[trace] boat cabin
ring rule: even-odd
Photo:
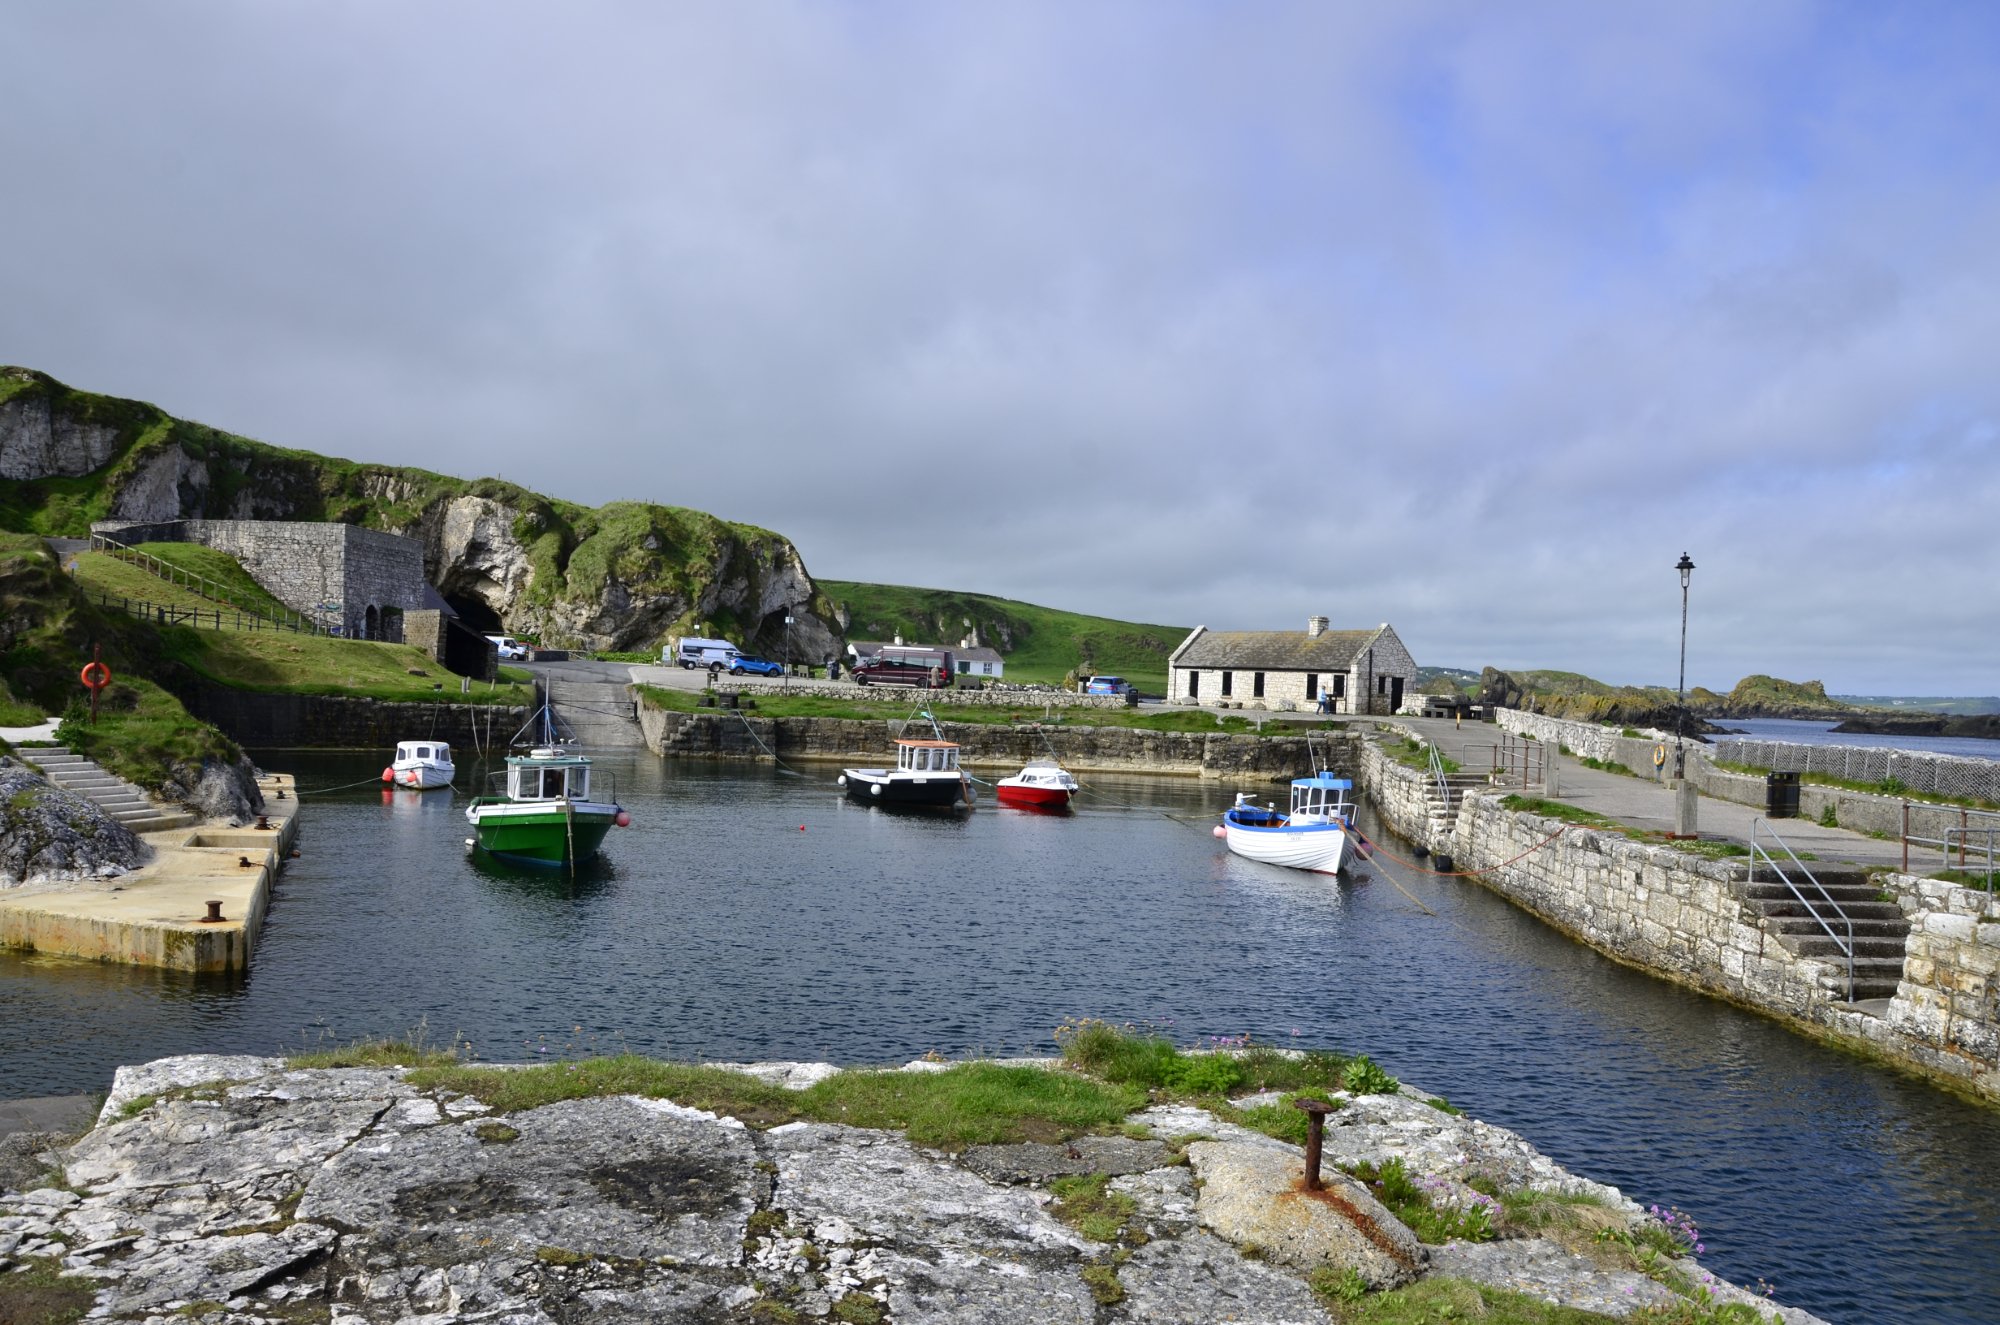
[[[450,748],[446,744],[430,741],[400,742],[396,748],[395,759],[400,762],[427,762],[450,764],[452,760]]]
[[[955,743],[932,739],[898,739],[897,744],[897,771],[924,773],[957,773],[959,748]]]
[[[529,758],[509,758],[507,796],[516,801],[559,800],[582,801],[588,799],[590,767],[588,761],[580,757],[565,757],[538,752]]]
[[[1344,820],[1351,814],[1352,808],[1345,795],[1353,786],[1351,779],[1337,778],[1322,773],[1308,778],[1294,779],[1291,784],[1291,808],[1288,821],[1295,824]]]

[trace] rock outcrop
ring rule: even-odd
[[[198,1316],[217,1325],[271,1325],[304,1319],[350,1322],[743,1322],[839,1320],[966,1325],[1206,1325],[1217,1320],[1327,1325],[1307,1270],[1342,1275],[1388,1243],[1383,1279],[1418,1274],[1426,1257],[1406,1228],[1358,1189],[1342,1194],[1375,1228],[1365,1235],[1337,1213],[1255,1245],[1257,1187],[1291,1181],[1300,1151],[1189,1106],[1156,1106],[1131,1116],[1122,1137],[1082,1137],[1067,1145],[976,1146],[957,1154],[920,1148],[899,1133],[808,1121],[759,1128],[665,1100],[626,1096],[569,1100],[497,1116],[475,1098],[415,1086],[402,1068],[293,1070],[277,1059],[192,1057],[121,1069],[95,1129],[46,1159],[66,1185],[0,1195],[0,1269],[42,1258],[95,1298],[91,1319],[134,1322]],[[1552,1191],[1589,1189],[1511,1136],[1404,1095],[1356,1098],[1329,1119],[1329,1156],[1366,1151],[1376,1163],[1400,1156],[1412,1171],[1542,1182]],[[1532,1237],[1433,1249],[1459,1276],[1622,1315],[1673,1298],[1662,1286]],[[1058,1217],[1049,1181],[1079,1171],[1099,1174],[1128,1207],[1118,1244],[1094,1241]],[[759,1078],[799,1089],[831,1073],[821,1065],[755,1065]],[[1757,1303],[1790,1325],[1813,1325],[1810,1315]],[[1614,1190],[1602,1188],[1614,1223],[1632,1209]],[[1758,1301],[1717,1281],[1717,1301]],[[1168,1144],[1188,1141],[1192,1172]]]
[[[12,759],[0,757],[0,888],[23,883],[109,877],[119,875],[151,858],[151,848],[91,800],[57,787]]]
[[[773,653],[790,644],[793,657],[818,659],[837,651],[840,632],[832,603],[819,591],[795,547],[778,534],[681,508],[630,501],[589,509],[495,480],[467,481],[404,468],[365,465],[276,448],[167,415],[150,404],[77,392],[33,370],[0,367],[0,475],[22,483],[21,501],[39,532],[83,536],[94,519],[158,522],[200,518],[347,522],[420,540],[430,581],[469,619],[557,645],[597,650],[646,651],[679,633],[726,635],[746,650]],[[100,488],[84,498],[46,486],[50,481],[95,476]]]

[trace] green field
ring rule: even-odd
[[[975,593],[819,579],[820,590],[849,612],[849,640],[889,640],[900,634],[907,642],[953,646],[977,629],[982,642],[1002,654],[1008,682],[1059,684],[1070,674],[1120,675],[1146,693],[1165,694],[1168,656],[1190,632],[1188,627],[1135,623],[1073,613]]]

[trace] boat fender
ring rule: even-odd
[[[614,819],[614,823],[621,828],[629,827],[631,823],[631,818],[630,813],[620,809],[617,813]]]
[[[880,796],[882,788],[880,784],[873,784],[870,788],[872,795]]]
[[[393,782],[394,778],[393,768],[385,767],[382,773],[382,780],[385,782]]]
[[[847,779],[844,774],[836,778],[836,785],[843,788],[847,786]]]
[[[1226,840],[1227,836],[1226,828],[1219,824],[1213,827],[1212,832],[1213,836],[1217,838]]]

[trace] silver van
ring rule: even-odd
[[[682,637],[662,651],[662,663],[676,662],[685,669],[705,668],[715,664],[726,669],[733,666],[741,651],[728,640],[693,637]]]

